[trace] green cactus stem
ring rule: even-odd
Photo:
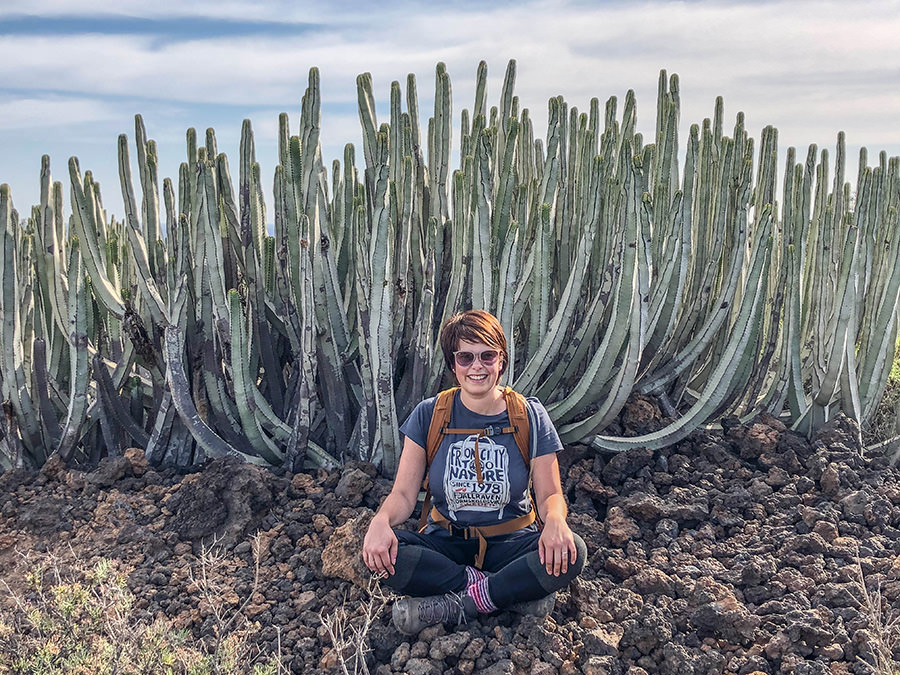
[[[57,451],[61,458],[66,461],[70,460],[80,438],[85,421],[88,405],[88,387],[90,379],[90,359],[88,351],[88,340],[87,325],[88,303],[85,285],[85,274],[82,264],[79,241],[74,237],[70,243],[68,271],[69,304],[70,380],[69,404]]]

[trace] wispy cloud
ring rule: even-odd
[[[48,128],[64,119],[70,124],[78,124],[108,120],[115,117],[107,107],[94,101],[51,98],[18,98],[14,100],[0,103],[0,118],[3,130],[11,131],[36,128]]]
[[[320,24],[278,21],[255,21],[201,17],[156,17],[152,18],[108,16],[97,17],[77,16],[45,17],[20,15],[0,20],[0,35],[33,36],[50,36],[80,34],[95,35],[152,35],[157,44],[188,40],[242,36],[296,37],[315,32],[324,27]]]

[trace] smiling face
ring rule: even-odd
[[[452,369],[463,392],[474,398],[481,398],[495,390],[503,371],[503,358],[501,353],[489,367],[483,363],[481,358],[476,358],[469,367],[462,366],[454,359]],[[497,352],[495,348],[480,342],[472,342],[465,340],[459,340],[455,351],[469,352],[480,355],[484,352]]]
[[[500,360],[500,375],[504,373],[508,364],[508,353],[507,340],[499,320],[493,315],[483,310],[474,309],[456,314],[446,321],[441,330],[439,342],[448,368],[455,373],[455,351],[463,350],[462,343],[478,345],[499,351],[502,356]]]

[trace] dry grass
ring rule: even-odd
[[[246,602],[226,613],[219,609],[215,616],[217,635],[213,644],[194,639],[188,632],[177,630],[165,619],[148,620],[134,609],[134,598],[127,587],[125,576],[111,560],[101,560],[93,566],[75,566],[65,573],[58,559],[51,555],[40,557],[24,555],[29,567],[22,591],[15,591],[4,581],[8,601],[0,610],[0,673],[38,675],[64,673],[91,675],[110,673],[125,675],[170,675],[176,673],[195,675],[225,675],[249,673],[255,675],[283,675],[288,672],[279,653],[263,656],[251,641],[256,627],[243,616]],[[225,604],[220,593],[229,590],[221,574],[222,554],[204,551],[197,563],[197,589],[204,601],[219,608]],[[258,555],[258,544],[254,544],[254,555]],[[257,559],[256,578],[258,583],[259,563]]]

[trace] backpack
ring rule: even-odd
[[[435,508],[430,509],[433,522],[447,529],[453,534],[467,538],[478,538],[480,542],[479,554],[476,558],[476,567],[480,568],[483,561],[486,544],[485,537],[509,533],[527,526],[536,521],[540,526],[531,489],[531,463],[532,447],[530,415],[532,414],[525,397],[506,386],[503,392],[510,421],[510,427],[489,426],[481,429],[462,429],[449,427],[453,402],[460,388],[458,386],[440,392],[436,398],[435,405],[426,440],[426,468],[424,480],[425,497],[419,522],[420,533],[427,525],[431,496],[429,484],[430,468],[440,446],[443,436],[448,433],[461,434],[477,434],[481,437],[512,433],[529,473],[529,493],[531,497],[531,511],[527,514],[503,523],[478,527],[460,528],[451,523]],[[480,463],[476,452],[476,471],[480,474]]]

